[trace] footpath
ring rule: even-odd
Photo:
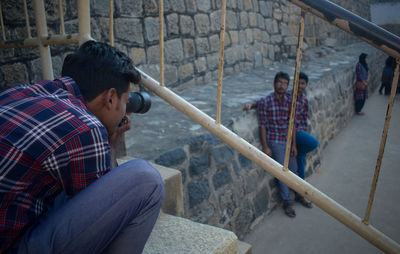
[[[355,115],[346,128],[331,140],[323,153],[320,170],[309,177],[307,181],[361,218],[364,218],[377,159],[389,97],[380,94],[376,91],[367,101],[363,110],[366,114],[362,116]],[[297,215],[295,218],[288,218],[279,207],[263,219],[244,240],[252,245],[254,254],[326,253],[357,254],[383,253],[381,251],[316,206],[311,209],[305,208],[297,203],[295,207]],[[370,219],[371,225],[400,244],[400,110],[400,96],[396,95],[382,166]]]

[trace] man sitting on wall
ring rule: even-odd
[[[162,180],[157,170],[144,160],[134,160],[119,166],[116,163],[116,148],[124,132],[130,128],[130,120],[120,122],[126,116],[126,104],[129,98],[129,90],[130,82],[138,82],[141,78],[131,61],[124,53],[104,43],[87,41],[75,53],[67,56],[63,65],[62,78],[51,81],[44,81],[31,85],[20,85],[0,93],[0,223],[0,252],[21,253],[141,253],[158,216],[164,196],[164,188]],[[53,208],[55,198],[63,191],[69,199],[58,208]]]

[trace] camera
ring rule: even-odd
[[[126,106],[126,112],[129,113],[138,113],[143,114],[147,112],[150,109],[151,105],[151,100],[150,95],[146,92],[142,91],[140,92],[130,92],[129,98],[128,102]]]

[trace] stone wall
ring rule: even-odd
[[[300,9],[287,1],[283,0],[227,0],[224,76],[262,66],[268,66],[277,61],[295,57]],[[218,71],[220,16],[221,0],[164,0],[165,44],[165,82],[169,87],[202,85],[216,79]],[[114,2],[115,16],[115,45],[130,56],[137,66],[156,79],[159,78],[158,0],[138,0],[134,1],[120,0]],[[41,70],[38,50],[34,48],[24,49],[0,49],[0,90],[21,83],[32,83],[41,79]],[[354,41],[350,36],[324,21],[307,14],[305,40],[309,46],[328,45],[332,46],[346,44]],[[26,35],[23,5],[19,0],[4,1],[3,8],[6,31],[6,38],[10,40],[23,39]],[[93,38],[100,41],[108,41],[108,0],[91,0],[91,25]],[[66,33],[77,33],[77,21],[76,0],[65,0],[64,7]],[[58,8],[55,1],[46,0],[45,3],[49,34],[59,34]],[[355,1],[336,0],[335,2],[365,18],[369,18],[369,0]],[[52,46],[53,64],[56,77],[60,75],[61,65],[66,54],[75,48],[75,46]],[[34,24],[33,14],[31,1],[28,1],[30,24]],[[35,30],[32,26],[32,33],[35,37]]]
[[[274,177],[211,134],[205,134],[190,137],[187,143],[176,148],[168,151],[155,159],[156,163],[178,169],[183,173],[183,179],[185,216],[193,220],[229,229],[242,237],[266,215],[279,205],[280,200]],[[320,146],[308,155],[306,173],[307,178],[319,169],[322,152],[329,142],[339,131],[345,127],[354,114],[353,88],[355,79],[354,68],[359,52],[366,52],[369,56],[370,75],[371,79],[369,89],[372,93],[380,83],[380,76],[385,57],[383,53],[371,47],[363,47],[356,44],[351,46],[347,46],[344,52],[337,51],[320,58],[302,62],[302,68],[311,78],[306,92],[310,103],[310,114],[309,121],[311,129],[311,134],[319,140]],[[260,148],[257,120],[255,110],[243,115],[240,109],[234,113],[230,113],[232,118],[229,128],[247,141]],[[272,76],[276,69],[265,75]],[[229,89],[237,89],[233,83]]]

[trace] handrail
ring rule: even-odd
[[[321,18],[355,36],[390,55],[396,58],[400,58],[400,37],[395,35],[367,20],[362,18],[355,14],[327,0],[288,0],[292,3],[296,5],[306,12],[309,12]]]

